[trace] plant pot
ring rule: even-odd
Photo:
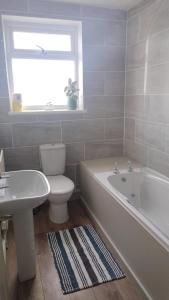
[[[77,108],[77,99],[72,97],[68,98],[68,106],[70,110],[76,110]]]

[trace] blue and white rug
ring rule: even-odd
[[[49,243],[53,256],[56,268],[58,272],[62,288],[63,294],[67,294],[103,283],[114,280],[120,279],[126,277],[100,238],[95,230],[92,225],[86,225],[75,228],[69,230],[65,230],[57,232],[52,232],[47,234]]]

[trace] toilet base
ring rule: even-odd
[[[67,201],[66,203],[58,204],[57,205],[50,202],[49,211],[49,217],[52,222],[57,224],[61,224],[67,222],[69,218],[68,211]]]

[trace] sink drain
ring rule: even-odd
[[[128,180],[124,177],[122,177],[121,180],[122,182],[126,182]]]

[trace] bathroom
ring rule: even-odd
[[[0,151],[0,189],[0,216],[2,239],[0,243],[0,299],[5,300],[40,300],[67,299],[72,300],[85,299],[98,300],[107,299],[133,300],[138,299],[169,300],[169,206],[167,196],[169,169],[169,41],[169,0],[97,0],[92,2],[88,0],[0,0]],[[62,293],[62,289],[49,244],[48,233],[84,226],[91,223],[100,236],[126,276],[118,280],[111,280],[69,293]],[[33,176],[42,174],[46,189],[46,197],[33,205],[34,211],[32,222],[28,217],[22,215],[22,225],[30,221],[29,234],[14,233],[14,222],[20,228],[18,219],[10,213],[3,213],[3,195],[9,190],[12,174],[21,174],[19,190],[28,194],[35,190]],[[51,191],[53,187],[48,178],[62,176],[55,192],[68,185],[68,194],[63,206],[59,207],[59,201],[52,210]],[[140,195],[152,196],[147,205],[147,210],[151,216],[157,216],[157,222],[142,216],[136,204],[139,181],[144,182]],[[30,263],[31,259],[36,267],[34,279],[18,280],[19,264],[18,251],[24,256],[24,270]],[[69,79],[75,81],[74,106],[69,100],[64,89],[72,83]],[[122,189],[121,185],[131,180],[135,185],[128,198],[128,192],[131,188]],[[26,239],[31,236],[35,243],[35,258],[29,250],[34,246]],[[62,170],[57,173],[55,169],[55,151],[57,164]],[[119,193],[111,190],[110,183],[116,186]],[[26,188],[24,177],[30,170]],[[51,160],[50,168],[54,168],[53,172],[47,171]],[[28,244],[27,251],[20,246]],[[58,42],[52,44],[52,36]],[[34,189],[28,187],[32,185]]]

